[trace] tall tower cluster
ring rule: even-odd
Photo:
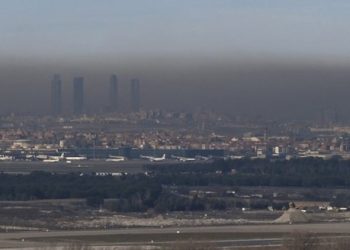
[[[80,115],[84,114],[86,110],[85,107],[84,79],[83,77],[75,77],[73,80],[73,113],[76,115]],[[51,81],[51,111],[52,115],[56,116],[62,114],[62,83],[60,75],[55,74]],[[114,112],[119,111],[119,88],[118,77],[114,74],[110,76],[109,87],[109,111]],[[130,83],[130,107],[132,112],[140,112],[140,81],[137,79],[132,79]]]

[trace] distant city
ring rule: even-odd
[[[43,161],[47,163],[98,160],[117,162],[139,159],[154,161],[211,161],[217,159],[240,159],[244,158],[257,159],[282,159],[305,158],[309,157],[328,159],[335,157],[350,159],[350,128],[345,124],[338,122],[335,115],[330,112],[325,113],[324,122],[287,122],[258,119],[249,120],[232,117],[205,109],[192,112],[177,112],[161,109],[149,110],[141,109],[141,94],[140,80],[136,78],[130,79],[129,90],[128,103],[129,110],[120,110],[120,93],[118,77],[114,74],[110,75],[109,85],[105,85],[109,96],[107,112],[99,114],[88,114],[85,107],[86,99],[84,90],[85,78],[80,76],[72,78],[72,84],[73,100],[71,109],[72,117],[62,113],[62,80],[59,74],[54,74],[51,81],[51,115],[38,117],[14,115],[0,117],[0,161]]]
[[[163,110],[140,110],[140,83],[136,79],[131,81],[130,99],[132,112],[120,113],[114,113],[118,108],[118,82],[115,75],[111,76],[110,87],[112,91],[110,97],[110,107],[111,113],[84,115],[84,79],[80,77],[75,78],[73,82],[74,100],[73,110],[76,116],[69,117],[59,116],[61,108],[60,76],[54,75],[52,83],[52,112],[54,116],[3,116],[0,120],[0,161],[34,161],[57,162],[76,160],[86,160],[123,161],[141,159],[155,161],[171,160],[188,161],[208,161],[216,159],[239,159],[243,158],[260,159],[283,159],[304,158],[308,157],[328,159],[335,157],[350,159],[350,128],[345,125],[333,123],[323,126],[315,122],[280,122],[264,120],[260,121],[240,120],[206,110],[195,112],[174,112]]]

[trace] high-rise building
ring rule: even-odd
[[[56,74],[53,77],[52,81],[51,79],[51,111],[52,115],[57,115],[61,114],[62,108],[62,102],[61,85],[61,80],[60,75]]]
[[[75,115],[78,115],[83,114],[84,110],[84,78],[82,77],[75,77],[73,81],[73,110]]]
[[[139,112],[140,110],[140,83],[138,79],[132,79],[131,82],[131,97],[131,110],[134,112]]]
[[[118,109],[119,99],[118,101],[119,95],[118,97],[119,93],[118,84],[118,80],[117,76],[113,74],[112,76],[111,74],[110,81],[109,98],[109,102],[110,110],[113,111],[117,111]]]

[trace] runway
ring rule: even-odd
[[[257,246],[276,245],[280,244],[286,235],[295,231],[311,232],[321,234],[323,238],[332,237],[349,237],[350,229],[350,223],[333,223],[278,225],[273,224],[257,225],[212,226],[210,227],[193,227],[155,228],[136,228],[107,230],[75,231],[28,232],[6,233],[0,233],[0,245],[5,247],[15,246],[30,247],[49,242],[57,242],[77,240],[82,241],[86,241],[91,244],[105,242],[105,246],[110,245],[116,246],[121,245],[140,245],[152,242],[156,242],[164,244],[173,244],[182,240],[191,239],[198,243],[203,242],[218,245],[223,245],[232,247],[245,246]]]
[[[165,165],[173,165],[175,168],[179,164],[191,164],[194,162],[183,163],[182,161],[181,163],[175,160],[166,160],[159,162],[152,162],[148,160],[142,159],[138,159],[134,160],[130,160],[118,162],[108,162],[104,160],[95,160],[73,161],[70,164],[65,161],[50,163],[39,161],[6,161],[0,162],[0,173],[13,174],[28,174],[34,171],[42,171],[55,173],[59,174],[72,173],[72,172],[79,173],[91,173],[95,172],[114,173],[121,173],[136,174],[143,173],[147,171],[143,166],[157,166],[161,167]],[[196,161],[196,163],[208,164],[212,163],[209,161]]]
[[[178,163],[174,161],[152,162],[145,160],[134,160],[119,162],[108,162],[104,160],[88,160],[86,161],[74,161],[70,163],[64,162],[66,161],[51,163],[47,163],[40,161],[16,161],[0,162],[0,172],[10,174],[28,174],[34,171],[39,171],[52,172],[60,174],[76,172],[81,173],[103,172],[112,173],[124,172],[125,173],[132,174],[145,173],[144,165],[149,165],[162,166],[162,164],[174,164]]]
[[[219,226],[201,227],[182,227],[160,228],[131,228],[123,229],[101,230],[77,231],[61,231],[39,232],[2,233],[0,233],[0,240],[15,238],[25,238],[48,237],[80,236],[127,234],[143,234],[147,235],[156,234],[168,234],[180,232],[181,233],[263,233],[287,233],[295,231],[301,231],[325,234],[331,233],[334,234],[343,234],[350,233],[350,223],[346,222],[340,223],[321,223],[299,224],[282,224],[246,225]]]

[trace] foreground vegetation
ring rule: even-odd
[[[109,204],[111,210],[120,211],[145,211],[149,209],[155,209],[159,211],[171,211],[217,209],[224,209],[228,206],[220,200],[202,198],[195,196],[190,198],[171,192],[171,187],[222,186],[234,187],[249,186],[307,187],[338,188],[350,188],[350,161],[344,161],[337,159],[328,160],[314,159],[299,159],[288,161],[250,160],[246,159],[227,161],[216,161],[211,164],[184,164],[155,167],[149,166],[145,169],[151,174],[125,175],[119,177],[72,174],[58,174],[39,172],[34,172],[29,175],[14,175],[0,174],[0,200],[23,200],[85,198],[88,205],[98,207],[107,199],[114,199],[114,203]],[[343,201],[349,201],[349,197],[341,197]],[[265,201],[264,207],[270,205]]]
[[[223,160],[216,161],[211,164],[195,164],[191,165],[185,164],[181,164],[176,167],[171,165],[160,168],[150,167],[156,174],[159,180],[162,184],[171,185],[181,185],[202,186],[215,185],[238,186],[251,186],[308,187],[327,187],[331,188],[340,187],[350,187],[350,161],[346,161],[335,158],[334,159],[326,160],[315,158],[303,158],[305,159],[281,160],[267,160],[263,159],[253,160],[246,159],[225,161]]]

